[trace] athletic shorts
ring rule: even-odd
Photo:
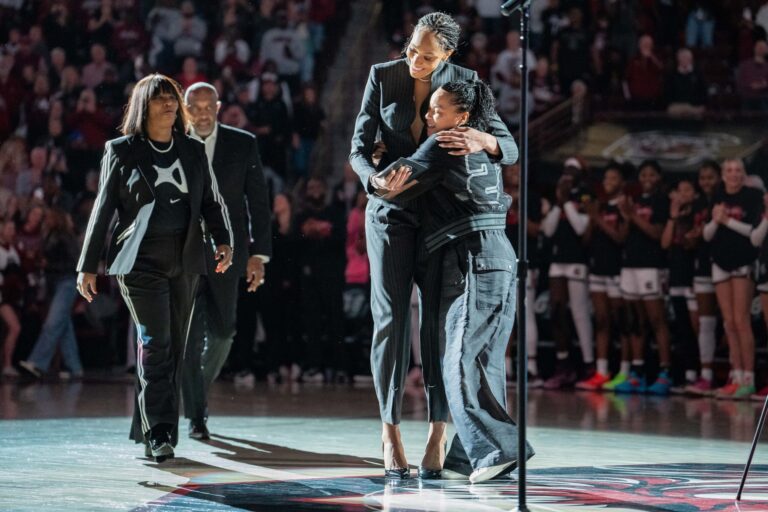
[[[694,276],[693,290],[695,294],[715,294],[715,288],[711,276]]]
[[[662,277],[661,269],[655,268],[622,268],[620,278],[620,287],[622,296],[628,300],[656,300],[662,298]]]
[[[621,298],[622,296],[620,285],[620,276],[618,275],[611,276],[590,274],[589,277],[589,291],[593,293],[606,293],[609,298]]]
[[[698,311],[698,305],[695,294],[692,287],[688,286],[674,286],[669,288],[669,293],[670,297],[680,297],[686,299],[686,304],[688,311]]]
[[[715,285],[729,280],[733,278],[752,278],[753,266],[751,265],[747,265],[728,271],[721,268],[717,264],[713,263],[712,266],[712,280]]]
[[[550,263],[549,272],[548,276],[551,278],[565,278],[575,280],[585,281],[588,279],[587,264],[556,263]]]

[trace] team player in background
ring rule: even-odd
[[[644,161],[639,168],[639,177],[642,193],[635,203],[628,197],[621,202],[620,210],[626,222],[622,229],[627,232],[620,280],[622,294],[628,303],[631,322],[627,325],[633,335],[631,372],[628,379],[615,387],[615,392],[630,393],[648,393],[664,395],[670,393],[671,383],[669,372],[671,358],[670,349],[670,337],[662,292],[662,269],[666,266],[665,255],[660,243],[662,233],[669,211],[668,200],[661,191],[662,175],[660,166],[654,161]],[[653,330],[659,350],[660,371],[654,384],[646,387],[644,338],[643,334],[645,319]]]
[[[528,388],[537,388],[544,384],[539,374],[537,362],[537,353],[538,331],[535,315],[536,290],[538,278],[538,272],[540,261],[539,235],[542,217],[542,204],[540,196],[534,191],[529,189],[527,207],[528,218],[527,225],[527,240],[529,268],[526,283],[526,335],[528,384]],[[504,190],[512,199],[512,204],[507,213],[506,233],[515,251],[519,255],[518,239],[519,227],[519,164],[505,166],[503,172]],[[512,373],[512,343],[508,347],[506,359],[507,369],[507,378],[511,379]]]
[[[620,264],[625,234],[620,227],[625,222],[619,210],[619,203],[624,191],[624,177],[621,168],[616,164],[609,164],[604,173],[602,184],[604,195],[602,199],[589,203],[588,212],[590,218],[589,229],[589,287],[595,318],[595,334],[597,357],[596,371],[591,378],[577,384],[577,388],[585,390],[613,389],[628,377],[630,369],[629,340],[621,322],[623,307],[619,278],[621,269]],[[617,335],[621,337],[621,367],[612,381],[609,372],[609,350],[612,337]]]
[[[694,182],[683,178],[669,194],[670,202],[669,214],[661,238],[661,247],[667,251],[667,260],[669,272],[669,293],[678,323],[679,340],[682,344],[685,369],[685,384],[678,388],[673,388],[673,392],[684,393],[687,386],[695,384],[697,377],[697,360],[696,331],[698,327],[698,307],[693,289],[696,237],[691,235],[695,225],[694,203],[697,197]],[[685,325],[685,318],[690,319],[690,325]]]
[[[764,209],[760,223],[753,231],[750,238],[752,243],[755,247],[759,247],[759,254],[757,264],[756,281],[759,294],[764,320],[768,326],[768,237],[765,235],[768,234],[768,193],[763,194],[763,203]],[[752,395],[752,399],[763,402],[768,394],[768,386],[765,386],[756,393]]]
[[[583,165],[577,158],[569,158],[565,163],[563,174],[558,182],[556,190],[556,203],[542,220],[542,231],[552,241],[551,260],[549,271],[550,303],[553,333],[556,344],[556,372],[543,384],[546,389],[557,389],[574,385],[578,378],[573,366],[568,363],[570,339],[567,317],[569,306],[581,348],[586,377],[590,379],[594,366],[593,334],[589,308],[589,299],[587,263],[587,254],[584,239],[589,223],[589,217],[585,212],[585,206],[592,198],[582,183]]]
[[[693,204],[694,228],[687,236],[696,242],[696,256],[694,262],[694,277],[693,288],[697,304],[699,361],[701,369],[698,379],[693,383],[686,386],[686,393],[700,396],[712,394],[713,388],[713,364],[716,345],[717,307],[714,285],[712,281],[712,263],[710,243],[703,238],[703,228],[709,220],[713,196],[720,183],[720,165],[714,161],[705,161],[699,168],[697,181],[700,193]]]
[[[747,177],[743,163],[739,160],[725,160],[722,171],[723,187],[719,187],[713,198],[713,206],[711,210],[711,219],[704,228],[703,233],[705,240],[711,241],[712,260],[712,275],[729,345],[731,370],[728,384],[717,391],[716,398],[746,399],[755,393],[754,380],[754,337],[751,326],[750,309],[754,288],[752,273],[757,251],[750,239],[753,227],[757,225],[763,213],[763,202],[759,191],[746,186],[745,181]]]

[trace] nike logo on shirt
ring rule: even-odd
[[[177,199],[170,199],[170,203],[173,204],[174,204],[181,200],[180,198],[175,198]]]

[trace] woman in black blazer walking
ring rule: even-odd
[[[216,242],[217,273],[226,271],[232,263],[232,233],[228,211],[219,193],[215,176],[208,165],[203,145],[186,135],[187,118],[178,84],[163,75],[153,74],[139,81],[133,90],[122,124],[123,137],[106,142],[97,195],[88,225],[78,266],[78,292],[90,302],[96,293],[96,276],[110,224],[115,213],[117,217],[107,255],[107,274],[116,275],[122,294],[138,331],[136,401],[130,438],[145,445],[145,454],[159,462],[171,457],[178,438],[178,399],[179,371],[192,313],[198,276],[206,273],[205,250],[213,250],[204,245],[200,219],[204,219]]]
[[[447,62],[459,45],[460,27],[449,15],[431,12],[419,20],[407,44],[404,59],[375,65],[371,69],[352,140],[350,162],[371,196],[366,213],[366,233],[371,272],[371,304],[374,320],[374,330],[371,352],[372,371],[383,424],[382,436],[386,477],[408,478],[408,467],[398,427],[410,349],[409,330],[409,307],[412,285],[415,279],[421,291],[422,311],[432,311],[439,298],[439,271],[423,251],[419,251],[419,199],[398,204],[388,203],[377,197],[376,191],[393,186],[404,178],[405,170],[390,174],[387,182],[372,178],[377,168],[383,169],[400,157],[411,155],[426,137],[424,119],[430,94],[449,81],[476,78],[475,72]],[[437,327],[432,318],[424,315],[421,330],[421,349],[430,431],[420,474],[425,477],[438,475],[444,455],[445,425],[448,411],[440,368]],[[451,155],[465,155],[484,151],[500,163],[511,164],[517,160],[517,148],[506,126],[494,115],[487,134],[471,128],[459,128],[443,132],[438,139],[442,147],[451,149]],[[377,167],[372,159],[378,132],[387,152]]]

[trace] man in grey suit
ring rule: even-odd
[[[200,280],[195,311],[193,315],[186,354],[182,385],[185,415],[190,420],[189,437],[196,439],[206,439],[210,436],[206,426],[208,390],[226,361],[236,330],[237,301],[240,277],[245,273],[249,292],[253,292],[264,282],[265,266],[271,256],[271,216],[267,191],[256,139],[252,134],[217,122],[216,118],[220,105],[216,89],[210,84],[200,82],[189,87],[184,97],[192,124],[191,136],[204,142],[206,155],[217,180],[220,193],[229,209],[234,237],[239,247],[248,247],[235,255],[232,270],[225,275],[212,273]],[[216,264],[212,258],[208,257],[208,266]]]

